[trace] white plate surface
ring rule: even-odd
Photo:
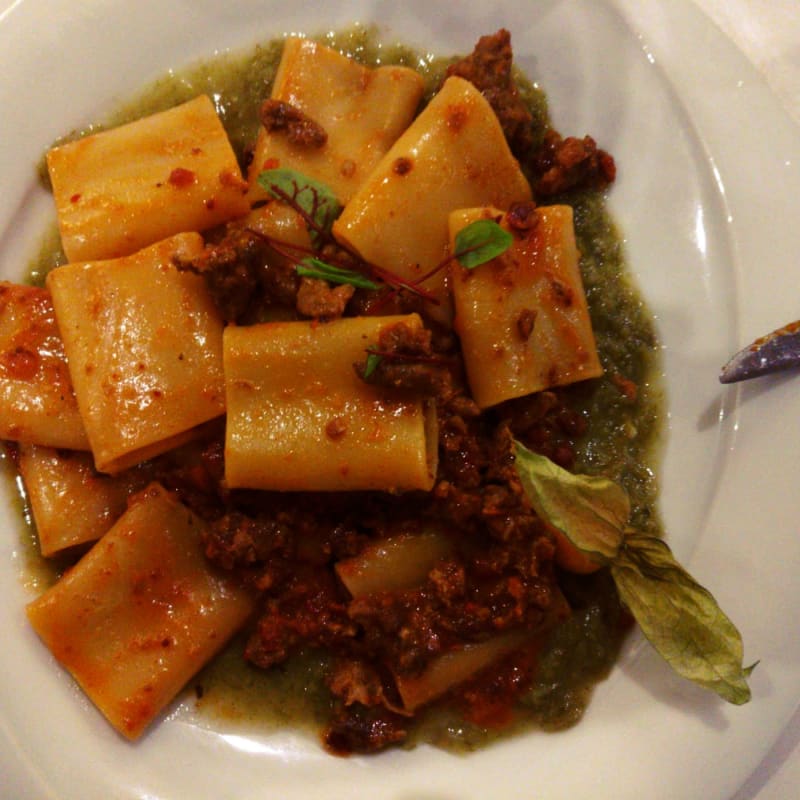
[[[559,0],[448,3],[335,0],[326,4],[203,0],[16,0],[0,18],[0,277],[19,280],[53,211],[35,181],[34,165],[54,138],[93,119],[169,68],[289,31],[316,33],[355,22],[378,22],[387,41],[399,39],[439,53],[466,52],[480,34],[510,28],[518,61],[548,92],[556,126],[566,134],[591,134],[618,158],[619,176],[611,203],[624,234],[630,265],[656,317],[662,341],[670,411],[663,477],[663,510],[673,550],[713,592],[744,633],[747,661],[762,660],[752,679],[754,698],[748,706],[733,708],[674,677],[636,637],[612,677],[599,687],[585,720],[567,733],[525,735],[469,756],[454,756],[432,748],[342,760],[325,755],[315,742],[289,732],[264,737],[194,724],[187,714],[172,714],[135,746],[118,739],[51,658],[25,624],[18,511],[6,486],[0,500],[0,796],[4,798],[162,798],[469,800],[481,798],[704,800],[730,799],[751,775],[796,710],[800,696],[800,646],[792,613],[800,607],[800,495],[795,487],[800,440],[800,383],[786,375],[727,390],[717,384],[718,367],[743,343],[800,315],[799,253],[800,135],[739,53],[688,2]]]

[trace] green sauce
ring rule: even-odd
[[[660,425],[666,401],[660,383],[661,366],[655,329],[651,315],[627,272],[620,238],[599,193],[585,193],[569,200],[574,204],[576,236],[581,256],[581,268],[594,331],[605,373],[602,378],[571,389],[575,403],[584,409],[589,422],[589,431],[580,445],[575,471],[606,476],[620,483],[630,495],[632,506],[632,524],[643,532],[660,535],[662,531],[657,507],[658,487],[656,475],[660,444]],[[627,397],[620,387],[618,379],[626,379],[636,384],[636,397]]]
[[[261,670],[249,664],[241,657],[246,643],[239,637],[233,640],[220,655],[196,676],[189,691],[195,693],[197,710],[241,727],[262,731],[276,730],[290,726],[315,736],[327,720],[332,707],[332,698],[324,682],[328,661],[325,655],[315,651],[303,652],[289,658],[286,662],[269,670]]]
[[[587,192],[558,199],[573,206],[584,281],[605,377],[568,389],[573,406],[585,412],[590,430],[579,444],[577,472],[601,473],[622,483],[632,498],[634,526],[659,535],[656,470],[659,437],[664,401],[658,383],[659,365],[656,336],[651,316],[627,274],[620,239],[599,192]],[[619,602],[608,574],[603,572],[587,578],[564,576],[572,595],[588,598],[568,623],[560,627],[541,658],[535,683],[522,700],[522,724],[557,730],[575,723],[584,712],[593,685],[607,674],[616,659],[621,641]],[[236,640],[193,681],[186,697],[196,696],[195,707],[238,726],[262,730],[290,726],[317,732],[332,705],[324,683],[325,657],[309,652],[265,673],[250,666],[242,659],[242,641]],[[269,93],[279,62],[283,41],[278,39],[243,53],[222,55],[160,79],[102,123],[66,137],[73,138],[165,109],[204,93],[211,95],[242,164],[258,129],[257,110]],[[372,29],[359,27],[321,37],[321,41],[369,65],[401,64],[416,68],[426,80],[425,103],[438,85],[451,58],[424,57],[404,45],[381,45]],[[497,736],[492,732],[463,722],[448,711],[434,710],[421,721],[412,742],[422,740],[467,751]],[[520,87],[534,117],[537,134],[542,135],[548,124],[547,99],[539,87],[522,78]],[[50,232],[32,269],[33,281],[41,283],[48,270],[63,260],[55,231]],[[636,396],[626,396],[619,379],[627,379],[638,385]]]

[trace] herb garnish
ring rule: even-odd
[[[642,534],[628,527],[629,501],[623,489],[609,479],[571,474],[548,459],[516,443],[516,467],[527,496],[537,513],[559,530],[578,548],[609,567],[621,599],[633,615],[646,638],[678,674],[716,693],[731,703],[742,704],[749,701],[751,693],[746,680],[755,665],[745,669],[742,664],[743,646],[740,633],[713,598],[676,560],[665,542],[654,536]]]
[[[261,171],[257,179],[259,184],[273,197],[284,202],[300,214],[307,226],[316,253],[325,244],[333,241],[331,230],[333,223],[342,211],[342,207],[332,190],[327,185],[295,170],[279,168]],[[335,244],[349,256],[351,260],[363,265],[365,271],[395,290],[404,289],[434,303],[439,302],[433,293],[420,286],[421,281],[408,281],[376,265],[367,263],[354,252],[339,242]],[[295,263],[296,268],[307,260],[302,257],[294,257],[291,252],[306,254],[307,249],[286,243],[252,229],[252,233],[270,242],[273,247]],[[342,268],[326,264],[330,275]],[[381,287],[373,282],[362,288],[376,289]],[[326,262],[316,259],[321,264]],[[356,275],[355,271],[346,270]]]
[[[392,294],[403,288],[425,298],[436,305],[440,300],[430,291],[423,289],[422,284],[445,268],[455,259],[465,268],[472,269],[497,257],[507,250],[513,242],[513,235],[504,229],[494,220],[483,219],[475,221],[466,226],[456,235],[454,251],[443,259],[429,271],[413,281],[404,281],[391,273],[383,274],[375,268],[376,274],[394,288]]]
[[[469,224],[459,231],[455,238],[455,257],[463,268],[472,269],[497,257],[510,248],[513,243],[513,235],[498,224],[495,220],[487,219],[479,219]]]
[[[313,241],[328,238],[333,223],[342,211],[342,206],[331,189],[326,185],[302,173],[289,169],[280,168],[262,171],[257,178],[259,184],[275,198],[288,203],[304,217]]]
[[[375,371],[383,359],[383,355],[367,348],[367,356],[365,365],[363,370],[362,377],[363,380],[367,380]]]
[[[336,284],[348,284],[358,288],[373,290],[379,289],[380,285],[356,271],[332,265],[314,257],[310,257],[297,264],[295,270],[298,275],[321,280]]]
[[[364,264],[365,269],[396,292],[401,288],[438,305],[439,299],[421,284],[445,267],[454,258],[467,269],[472,269],[500,255],[513,244],[513,235],[491,219],[480,219],[466,226],[456,235],[454,252],[418,280],[406,280],[374,264],[366,264],[345,246],[339,245],[349,255]],[[283,168],[260,171],[257,179],[259,184],[273,197],[286,203],[303,217],[315,248],[319,248],[326,242],[332,240],[331,231],[333,223],[341,213],[342,207],[332,190],[327,185],[297,171]],[[348,283],[359,288],[380,289],[379,285],[355,271],[335,266],[316,258],[296,261],[296,273],[336,283]],[[292,249],[301,249],[288,245]]]

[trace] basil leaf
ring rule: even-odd
[[[333,192],[328,186],[302,173],[289,169],[279,168],[262,171],[257,178],[259,185],[277,199],[283,200],[302,213],[311,224],[310,233],[313,241],[329,234],[333,223],[340,214],[343,208]]]
[[[610,568],[621,599],[632,613],[646,638],[678,674],[716,693],[733,704],[742,704],[750,701],[751,693],[746,680],[753,668],[742,669],[743,645],[739,631],[721,609],[712,595],[693,578],[675,559],[666,543],[656,537],[629,533],[619,554]]]
[[[455,257],[464,268],[472,269],[497,257],[507,250],[513,244],[513,235],[501,227],[495,220],[482,219],[471,223],[458,232],[455,238]]]
[[[358,288],[376,290],[380,288],[379,284],[367,278],[363,275],[355,271],[331,265],[317,258],[307,258],[295,268],[298,275],[322,280],[336,284],[348,284]]]
[[[646,638],[678,674],[712,691],[733,704],[747,703],[751,695],[746,681],[755,666],[742,667],[743,646],[740,633],[715,600],[675,559],[666,543],[657,537],[641,534],[628,528],[629,501],[623,489],[607,479],[572,474],[516,442],[516,466],[523,488],[537,513],[563,533],[577,548],[594,556],[608,565],[621,599],[633,615]]]
[[[623,541],[625,528],[630,512],[630,503],[626,493],[620,486],[605,478],[573,474],[557,465],[546,457],[531,451],[517,442],[516,447],[516,466],[524,489],[532,505],[538,514],[559,530],[579,549],[599,557],[601,562],[607,563],[616,556]]]

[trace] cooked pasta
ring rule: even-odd
[[[28,605],[28,620],[56,657],[72,674],[107,719],[125,737],[135,739],[208,659],[214,655],[252,612],[252,596],[226,576],[217,575],[204,559],[199,537],[203,523],[159,485],[153,484],[134,500],[128,510],[94,548],[53,587]]]
[[[555,205],[533,210],[521,205],[525,210],[525,228],[517,234],[511,247],[497,258],[470,270],[462,268],[455,259],[451,268],[451,283],[455,309],[455,325],[463,348],[465,364],[473,397],[482,408],[507,400],[602,375],[579,268],[570,206]],[[450,215],[451,242],[469,224],[481,219],[496,219],[508,226],[507,216],[498,209],[457,210]]]
[[[353,367],[384,327],[400,322],[421,329],[421,318],[415,316],[354,318],[325,323],[305,322],[275,322],[243,327],[229,326],[225,332],[225,366],[227,397],[227,427],[225,457],[225,477],[229,487],[289,491],[345,491],[375,489],[390,491],[431,488],[436,470],[435,419],[431,405],[418,398],[394,397],[360,381]]]
[[[72,566],[27,609],[35,632],[120,734],[135,740],[230,639],[243,633],[247,663],[266,670],[322,652],[327,716],[321,738],[332,753],[373,752],[407,740],[429,708],[444,707],[489,727],[512,718],[535,683],[551,639],[576,619],[574,640],[557,652],[605,652],[606,658],[582,665],[568,693],[599,678],[622,637],[626,619],[604,571],[564,577],[571,564],[553,527],[535,511],[515,469],[516,440],[566,468],[573,468],[595,408],[584,401],[599,387],[620,397],[613,413],[631,418],[641,374],[623,375],[620,363],[644,364],[644,357],[602,362],[583,285],[572,204],[599,194],[613,179],[613,159],[588,140],[564,142],[523,101],[512,67],[509,34],[481,38],[474,54],[444,67],[429,86],[409,67],[360,63],[321,43],[289,36],[241,167],[210,98],[201,96],[139,121],[52,148],[47,158],[66,263],[49,272],[45,288],[0,285],[0,438],[11,441],[45,557],[69,559]],[[642,456],[645,434],[618,458],[625,469]],[[578,164],[560,167],[565,151],[583,153]],[[490,227],[463,244],[475,221]]]
[[[62,340],[56,323],[50,295],[44,289],[1,282],[0,287],[0,436],[7,440],[71,449],[89,449],[89,444],[79,412],[68,370]]]
[[[227,136],[209,97],[202,95],[189,102],[129,124],[58,146],[48,152],[47,161],[64,251],[70,261],[89,261],[122,257],[178,233],[205,230],[247,212],[250,207],[245,197],[246,186]]]
[[[513,202],[530,199],[530,186],[508,146],[499,123],[489,103],[471,83],[458,77],[451,77],[383,158],[334,224],[334,235],[368,260],[411,282],[424,277],[444,259],[448,252],[448,215],[456,209],[484,205],[506,208]],[[441,293],[445,272],[437,272],[427,286]]]
[[[423,81],[419,74],[407,67],[389,66],[368,68],[330,48],[305,38],[289,37],[284,44],[282,57],[271,94],[275,107],[273,115],[261,113],[267,119],[260,128],[249,172],[249,197],[252,203],[265,199],[266,193],[257,180],[260,171],[273,167],[291,168],[327,184],[342,204],[347,203],[384,154],[413,119],[423,91]],[[295,127],[290,113],[302,115]],[[317,138],[308,130],[313,126]]]
[[[115,473],[190,440],[196,427],[225,412],[222,368],[222,322],[200,277],[180,272],[171,261],[177,257],[187,258],[202,252],[203,243],[199,233],[184,233],[119,259],[67,264],[52,271],[47,278],[82,418],[99,471]]]
[[[338,562],[335,567],[337,575],[353,597],[367,596],[384,591],[396,591],[416,586],[424,582],[432,568],[454,551],[451,540],[442,532],[431,529],[420,533],[402,533],[377,542],[367,547],[358,555]]]
[[[61,450],[35,445],[21,445],[19,452],[19,470],[24,482],[35,523],[41,555],[48,557],[100,539],[126,509],[128,497],[141,486],[141,480],[135,475],[110,476],[98,474],[95,470],[91,453]]]

